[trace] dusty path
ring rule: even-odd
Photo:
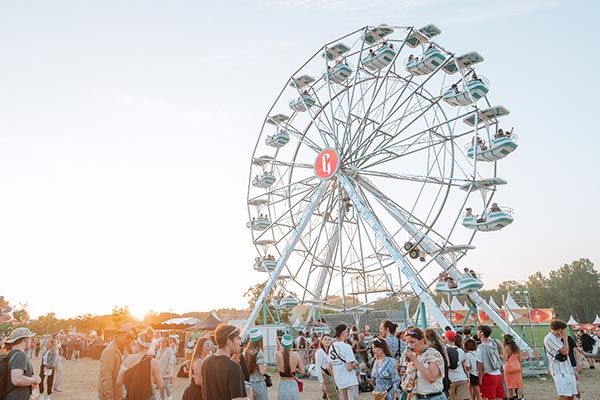
[[[92,400],[96,398],[96,389],[99,367],[99,360],[85,359],[77,361],[64,362],[63,382],[61,386],[62,392],[57,392],[52,395],[52,400]],[[536,378],[525,380],[525,395],[528,400],[552,400],[556,398],[553,381],[549,377],[545,380],[540,380]],[[600,369],[593,370],[584,369],[581,380],[584,395],[584,399],[600,399]],[[319,392],[319,386],[316,380],[304,379],[304,393],[301,395],[302,399],[318,400],[322,397]],[[174,400],[179,400],[187,383],[187,379],[175,378]],[[272,374],[274,385],[269,391],[269,398],[274,400],[277,396],[277,387],[278,379],[276,374]],[[39,358],[33,360],[35,371],[39,372]],[[372,395],[368,393],[362,393],[360,399],[372,399]]]

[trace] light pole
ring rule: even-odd
[[[536,340],[532,323],[531,318],[531,305],[529,291],[528,289],[523,289],[519,290],[515,290],[514,292],[516,298],[517,296],[519,299],[523,299],[526,301],[527,313],[527,320],[528,320],[532,338],[532,347],[536,349]]]

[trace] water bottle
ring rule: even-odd
[[[35,384],[33,385],[32,386],[32,390],[30,398],[30,400],[39,400],[40,398],[39,384]]]

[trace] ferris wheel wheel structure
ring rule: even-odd
[[[492,202],[495,193],[509,182],[496,175],[498,163],[517,148],[516,134],[499,128],[499,120],[509,114],[506,108],[489,103],[490,80],[475,73],[474,67],[485,59],[476,51],[457,56],[433,40],[442,30],[431,24],[419,29],[387,25],[367,26],[323,46],[290,77],[266,116],[252,156],[248,192],[248,227],[259,255],[252,266],[269,277],[242,331],[247,331],[275,286],[285,294],[273,305],[288,309],[300,303],[310,305],[307,321],[316,319],[318,309],[353,311],[366,310],[382,298],[410,292],[422,302],[433,321],[441,326],[452,325],[447,314],[434,299],[434,291],[465,296],[504,330],[518,337],[505,320],[476,293],[484,285],[478,277],[461,273],[456,265],[473,247],[474,234],[502,229],[514,221],[511,208]],[[473,212],[472,199],[481,194],[481,213]]]

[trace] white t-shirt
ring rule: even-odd
[[[321,348],[319,348],[316,353],[315,356],[315,365],[316,369],[317,377],[320,383],[324,383],[323,374],[324,374],[323,369],[327,369],[329,362],[329,358],[326,352]]]
[[[563,346],[563,342],[560,338],[556,336],[551,332],[545,336],[544,341],[544,346],[547,353],[547,357],[549,361],[549,367],[550,371],[553,376],[560,373],[570,375],[574,374],[573,368],[571,366],[570,361],[568,357],[565,361],[561,362],[555,359],[555,356]]]
[[[349,387],[358,385],[358,379],[354,370],[348,371],[346,363],[355,361],[354,353],[351,346],[343,342],[335,341],[329,349],[329,360],[332,365],[333,374],[336,385],[340,389],[344,389]]]
[[[458,351],[458,364],[456,369],[448,369],[448,377],[451,382],[458,382],[467,380],[467,376],[464,370],[463,363],[465,360],[465,354],[464,350],[455,346],[447,346],[454,348]]]
[[[476,355],[475,351],[470,351],[465,354],[465,366],[471,369],[469,373],[475,376],[479,376]]]

